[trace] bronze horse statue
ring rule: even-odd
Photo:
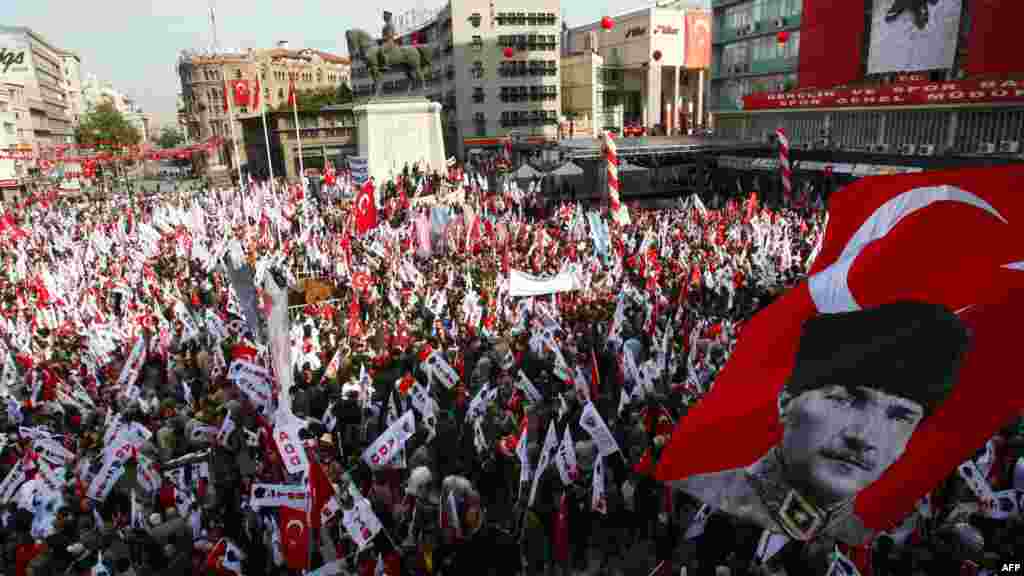
[[[384,70],[399,68],[404,70],[409,81],[409,92],[416,85],[421,86],[431,65],[429,48],[422,46],[401,46],[387,40],[379,44],[369,33],[359,29],[346,30],[346,38],[350,56],[353,61],[364,60],[374,85],[374,95],[379,95],[382,87],[380,76]]]

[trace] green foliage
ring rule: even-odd
[[[296,90],[296,96],[297,108],[301,111],[317,111],[326,106],[350,103],[353,100],[351,91],[347,85],[342,84],[338,88],[330,87],[324,87],[308,90]],[[292,110],[290,105],[286,100],[277,107],[275,111],[280,112],[287,112]]]
[[[175,148],[184,142],[184,136],[178,128],[173,126],[164,126],[161,130],[157,143],[159,147],[164,149]]]
[[[76,142],[85,145],[94,145],[99,142],[109,142],[119,145],[135,145],[141,141],[141,135],[137,129],[129,123],[125,117],[110,102],[104,102],[82,116],[80,124],[76,129],[75,134]]]

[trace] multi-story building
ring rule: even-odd
[[[325,107],[319,111],[302,111],[298,112],[299,130],[297,134],[293,113],[289,111],[268,113],[266,118],[268,127],[267,135],[270,141],[270,156],[275,177],[284,177],[293,181],[298,179],[300,166],[299,153],[307,176],[322,174],[329,160],[339,167],[345,166],[345,158],[357,154],[355,139],[356,124],[352,104]],[[265,143],[262,119],[256,115],[242,119],[243,133],[250,170],[260,174],[266,173],[268,155]],[[299,142],[301,137],[301,153]]]
[[[0,25],[0,50],[4,51],[3,66],[0,70],[0,84],[13,85],[22,90],[29,117],[24,129],[28,131],[25,135],[27,142],[37,150],[41,147],[50,147],[71,142],[73,138],[73,125],[69,116],[64,72],[64,52],[50,43],[37,33],[26,27]]]
[[[269,49],[249,50],[243,53],[205,54],[182,52],[178,62],[178,70],[181,87],[178,121],[188,139],[195,141],[217,136],[225,138],[225,145],[211,162],[233,164],[234,146],[231,141],[232,135],[238,138],[239,163],[245,164],[248,144],[241,140],[244,133],[241,121],[260,115],[260,108],[236,104],[232,98],[230,111],[224,111],[225,91],[232,83],[243,83],[245,91],[255,91],[258,77],[261,103],[268,111],[276,109],[287,102],[290,81],[293,77],[296,90],[335,89],[350,82],[350,66],[348,58],[313,49],[290,49],[287,42],[279,42],[276,48]],[[229,113],[235,122],[234,129],[229,123]]]
[[[680,1],[632,10],[611,18],[611,29],[607,28],[605,19],[567,30],[564,53],[578,65],[578,55],[589,53],[599,54],[602,61],[596,73],[598,100],[594,105],[595,109],[622,107],[626,124],[659,133],[685,133],[689,127],[704,124],[703,97],[705,89],[705,71],[709,67],[710,51],[710,12],[696,7],[699,3]]]
[[[713,68],[711,104],[717,136],[767,142],[779,127],[785,129],[794,149],[917,156],[993,154],[1020,155],[1024,138],[1024,66],[1011,49],[1017,37],[1015,23],[1024,13],[1024,4],[1017,2],[982,4],[960,0],[947,0],[910,11],[889,0],[868,0],[842,3],[823,0],[714,0]]]
[[[559,65],[561,20],[559,0],[449,0],[429,21],[402,31],[397,41],[403,45],[419,44],[427,48],[431,56],[431,68],[423,89],[428,98],[441,104],[447,152],[462,158],[475,149],[498,148],[507,139],[538,143],[556,139],[561,114]],[[364,62],[355,62],[353,70],[353,91],[357,97],[371,95],[372,82]],[[384,93],[407,93],[409,86],[403,71],[389,71],[382,78]]]
[[[73,127],[79,124],[81,116],[84,111],[84,103],[82,91],[81,60],[76,53],[69,51],[62,51],[63,70],[63,85],[66,96],[68,117]]]

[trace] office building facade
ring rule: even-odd
[[[557,139],[561,108],[559,95],[560,83],[561,6],[559,0],[452,0],[430,15],[430,20],[399,29],[398,42],[403,45],[420,44],[429,50],[432,65],[422,91],[428,98],[442,104],[442,121],[448,153],[463,158],[475,150],[496,149],[509,139],[519,142],[543,143]],[[372,91],[372,80],[363,62],[353,62],[353,87],[357,98],[369,96]],[[384,93],[405,94],[410,86],[401,71],[390,71],[382,76]]]
[[[229,122],[229,112],[224,110],[225,92],[233,83],[242,82],[248,91],[255,91],[258,77],[261,103],[269,110],[274,110],[287,103],[290,81],[293,77],[296,90],[337,89],[342,85],[350,85],[350,66],[348,58],[312,49],[291,50],[287,42],[279,42],[275,48],[251,50],[242,53],[204,54],[184,52],[179,56],[178,69],[181,91],[179,99],[178,122],[189,141],[199,141],[214,137],[225,138],[225,144],[212,159],[214,164],[233,164],[234,147],[231,142],[232,133],[238,140],[239,162],[245,165],[247,145],[242,139],[242,120],[260,115],[260,109],[232,103],[230,115],[235,121],[234,132]]]
[[[716,135],[752,141],[770,141],[777,128],[785,129],[794,149],[831,150],[912,156],[965,155],[1021,155],[1024,133],[1024,65],[1014,56],[1015,25],[1024,14],[1024,3],[1002,2],[983,4],[959,0],[928,3],[923,10],[900,10],[891,0],[862,0],[840,3],[817,0],[714,0],[712,103]]]

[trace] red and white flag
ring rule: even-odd
[[[310,529],[306,510],[298,510],[288,507],[279,507],[279,523],[281,534],[282,555],[284,556],[286,564],[290,570],[299,571],[308,569]]]
[[[913,511],[915,504],[1024,407],[1024,388],[1015,384],[1016,333],[1024,322],[1024,197],[1018,191],[1024,178],[1024,167],[1016,166],[863,178],[832,197],[830,219],[821,250],[806,280],[745,323],[734,352],[709,393],[678,425],[658,464],[657,477],[665,481],[748,466],[781,442],[782,430],[778,413],[778,396],[794,367],[803,323],[816,315],[859,310],[910,299],[940,305],[956,313],[972,333],[971,345],[961,365],[958,383],[938,409],[918,426],[901,457],[855,498],[854,512],[869,530],[885,530]],[[733,439],[723,446],[721,438]]]
[[[372,181],[368,180],[362,187],[356,199],[356,227],[357,233],[361,235],[377,226],[377,212],[374,197],[374,187]]]

